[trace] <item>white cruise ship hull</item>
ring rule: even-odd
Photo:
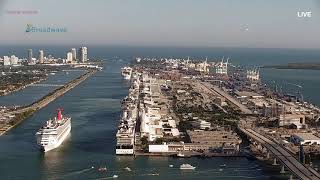
[[[70,133],[71,131],[71,124],[69,124],[67,128],[60,136],[60,137],[49,138],[48,143],[47,145],[40,145],[40,150],[44,152],[47,152],[54,149],[58,148],[60,146]],[[42,135],[39,135],[37,138],[37,142],[41,142],[42,138],[43,138]]]

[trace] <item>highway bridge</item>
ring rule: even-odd
[[[300,179],[307,180],[320,180],[320,174],[310,167],[308,167],[301,163],[281,145],[268,138],[264,135],[252,129],[247,129],[239,127],[239,128],[242,132],[268,150],[268,152],[271,152],[277,160],[280,160],[283,165],[294,175],[298,178]]]

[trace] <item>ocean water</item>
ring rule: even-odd
[[[279,175],[280,167],[273,167],[258,161],[249,160],[245,158],[222,158],[200,159],[196,158],[176,159],[165,157],[131,157],[115,156],[115,135],[120,114],[120,101],[127,93],[128,83],[121,78],[120,68],[129,63],[133,56],[152,56],[148,54],[142,54],[138,51],[130,50],[130,52],[119,49],[109,53],[110,50],[102,48],[89,50],[90,57],[96,53],[100,58],[104,59],[104,70],[99,72],[67,93],[37,112],[5,135],[0,137],[0,179],[109,179],[116,174],[121,179],[233,179],[287,179],[288,177]],[[39,127],[49,118],[55,115],[55,110],[62,106],[65,114],[72,117],[72,131],[67,140],[57,149],[45,154],[40,153],[36,145],[35,134]],[[268,80],[284,81],[291,80],[296,83],[311,83],[304,86],[304,91],[312,93],[308,96],[312,101],[316,93],[311,90],[319,85],[319,80],[316,76],[319,71],[304,71],[298,74],[294,72],[284,72],[278,76],[274,70],[263,70],[263,76]],[[182,171],[177,168],[183,163],[189,163],[197,167],[195,171]],[[154,50],[153,55],[162,56],[170,55],[171,51]],[[108,172],[100,172],[96,169],[106,166]],[[124,167],[130,167],[133,172],[125,172]],[[296,74],[296,78],[290,79],[291,74]],[[23,103],[23,96],[17,96]],[[176,57],[183,52],[175,53]],[[242,63],[240,59],[233,61]],[[170,163],[175,167],[169,168]],[[197,54],[205,54],[203,51]],[[224,163],[227,167],[221,167]],[[260,62],[255,62],[258,66]]]

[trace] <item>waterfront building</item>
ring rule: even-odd
[[[192,121],[191,123],[193,126],[194,127],[198,129],[203,129],[201,130],[209,129],[211,127],[211,123],[203,120],[195,120],[197,121]]]
[[[75,63],[77,59],[76,56],[76,48],[72,48],[71,51],[72,55],[72,59]]]
[[[47,59],[48,59],[49,62],[53,61],[53,56],[50,54],[49,54]]]
[[[67,54],[67,58],[66,63],[72,63],[73,59],[72,52],[68,52]]]
[[[6,66],[11,65],[10,58],[8,56],[4,56],[3,59],[3,65]]]
[[[32,49],[28,49],[28,58],[27,59],[29,64],[33,64],[33,50]]]
[[[195,70],[199,72],[208,73],[209,73],[209,70],[210,64],[207,63],[207,58],[206,61],[205,61],[201,63],[196,64]]]
[[[223,58],[221,62],[216,64],[216,74],[224,75],[228,75],[228,63],[229,65],[228,60],[229,60],[228,58],[226,62],[223,61]]]
[[[81,63],[85,63],[88,59],[87,55],[88,57],[88,52],[87,47],[80,47],[79,52],[79,62]]]
[[[305,127],[306,123],[305,125],[305,115],[299,114],[290,114],[282,113],[284,114],[280,114],[279,119],[279,125],[280,127],[287,126],[295,125],[297,128],[298,129]]]
[[[180,142],[164,143],[159,145],[157,144],[150,144],[148,147],[150,153],[175,153],[184,152],[205,151],[209,151],[220,150],[217,152],[224,154],[234,154],[238,152],[239,152],[239,145],[241,142],[241,140],[240,140],[230,143],[217,143],[219,144],[213,143],[202,142],[200,143],[188,143]]]
[[[247,73],[247,79],[251,81],[259,81],[260,79],[260,75],[259,70],[255,69],[256,70],[248,70]]]
[[[77,57],[76,48],[72,48],[71,50],[73,61],[76,61],[77,59]]]
[[[315,144],[320,145],[320,138],[311,133],[296,133],[292,135],[291,136],[290,138],[291,142],[292,142],[296,144],[303,145],[311,145]]]
[[[18,57],[17,57],[14,55],[13,54],[10,58],[10,64],[13,65],[18,65]]]
[[[42,64],[44,63],[44,51],[43,50],[39,50],[39,63]]]

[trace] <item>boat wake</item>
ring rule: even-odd
[[[114,177],[116,176],[109,176],[111,177],[107,177],[95,179],[96,180],[101,180],[110,179],[114,179],[118,177],[119,176]]]
[[[64,177],[62,178],[66,177],[78,175],[89,171],[95,168],[93,167],[89,167],[91,168],[82,169],[84,170],[74,171],[69,173],[61,177]]]

